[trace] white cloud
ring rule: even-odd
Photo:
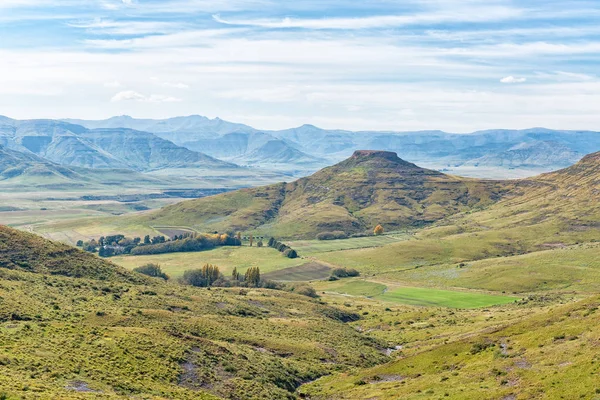
[[[522,77],[507,76],[507,77],[501,79],[500,82],[503,83],[510,84],[523,83],[527,81],[527,79]]]
[[[163,81],[162,86],[170,88],[183,89],[190,89],[190,86],[184,83],[180,82],[164,82]]]
[[[103,19],[95,19],[88,21],[77,21],[68,23],[68,26],[75,28],[84,29],[93,34],[104,35],[108,34],[113,35],[134,35],[157,34],[171,33],[186,28],[188,24],[171,22],[153,21],[127,21],[129,20],[118,21]]]
[[[121,87],[121,86],[120,82],[116,81],[111,81],[109,82],[105,82],[103,86],[107,88],[117,88]]]
[[[135,91],[129,90],[117,93],[111,100],[111,102],[132,101],[140,102],[157,103],[164,103],[179,102],[182,100],[177,98],[169,96],[153,94],[149,96],[144,95]]]

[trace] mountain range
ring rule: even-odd
[[[89,188],[93,186],[119,185],[136,186],[142,184],[158,185],[165,186],[167,182],[139,173],[124,169],[96,169],[61,165],[47,160],[30,153],[21,152],[9,149],[0,145],[0,185],[23,188],[32,187],[39,189],[58,189]]]
[[[50,161],[64,165],[88,168],[105,169],[129,169],[139,171],[149,171],[166,168],[209,168],[213,169],[236,168],[233,164],[221,161],[201,153],[174,144],[151,133],[122,128],[87,129],[81,126],[61,121],[43,120],[18,121],[5,118],[0,121],[0,145],[17,151],[36,155]]]
[[[439,131],[395,132],[328,130],[309,125],[278,131],[258,130],[250,126],[228,122],[218,118],[210,119],[200,116],[180,117],[163,120],[140,120],[125,116],[99,121],[67,120],[89,128],[112,128],[121,127],[148,131],[178,145],[235,163],[249,165],[256,163],[265,166],[280,164],[282,147],[286,147],[286,151],[295,155],[283,157],[290,170],[300,166],[315,171],[328,164],[338,162],[350,156],[354,151],[367,148],[396,152],[401,158],[428,168],[479,177],[505,177],[501,170],[522,169],[521,176],[550,171],[570,165],[588,153],[600,150],[600,133],[589,131],[569,131],[540,128],[521,130],[491,130],[475,132],[470,134],[456,134]],[[259,151],[260,157],[252,154],[272,140],[281,140],[277,146],[272,145]]]

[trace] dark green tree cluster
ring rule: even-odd
[[[151,277],[160,278],[161,278],[168,281],[169,277],[166,273],[164,273],[161,268],[160,265],[150,263],[143,266],[138,267],[133,270],[135,272],[143,274]]]
[[[292,259],[297,258],[298,258],[298,255],[296,251],[285,244],[274,239],[275,238],[270,238],[269,243],[268,241],[268,246],[277,250],[281,252],[284,256]]]
[[[360,272],[355,269],[347,268],[334,268],[332,272],[330,280],[336,280],[342,278],[355,277],[360,276]]]
[[[219,267],[209,264],[205,264],[201,269],[191,270],[185,271],[183,276],[181,279],[182,283],[188,285],[198,287],[210,287],[221,278]]]
[[[208,250],[220,246],[241,246],[241,242],[237,238],[226,235],[213,234],[209,235],[197,235],[185,237],[183,239],[171,240],[162,243],[139,246],[132,250],[130,254],[139,255],[161,254],[179,252],[191,252]]]
[[[240,246],[241,242],[238,238],[223,234],[208,234],[202,235],[187,233],[180,235],[176,235],[170,238],[161,235],[153,237],[146,235],[143,240],[138,237],[132,239],[128,238],[123,235],[115,235],[102,237],[97,241],[94,239],[88,242],[78,241],[77,246],[89,252],[98,252],[100,257],[110,257],[123,254],[143,255],[171,253],[174,252],[187,252],[207,250],[220,246]]]

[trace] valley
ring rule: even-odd
[[[600,274],[600,153],[593,153],[562,170],[520,179],[498,180],[459,177],[408,162],[391,151],[358,150],[343,161],[310,174],[307,167],[298,180],[288,169],[243,167],[184,167],[168,165],[120,170],[59,165],[35,155],[5,149],[6,171],[0,201],[0,223],[16,228],[0,227],[0,387],[7,398],[36,398],[36,393],[68,399],[101,398],[311,399],[476,398],[521,399],[565,396],[564,382],[574,382],[578,396],[594,398],[595,355],[579,349],[595,348]],[[239,238],[241,245],[143,255],[124,254],[103,258],[73,248],[112,235],[122,235],[126,240],[161,237],[169,243],[215,233]],[[203,288],[185,283],[190,273],[209,265],[219,267],[220,284]],[[137,272],[141,266],[158,266],[169,279],[150,278]],[[273,237],[298,254],[293,259],[267,242]],[[239,279],[258,269],[261,278],[259,286]],[[283,152],[281,162],[290,165],[297,152]],[[104,130],[95,145],[110,149]],[[36,164],[10,173],[13,162]],[[68,360],[59,357],[65,351],[72,353]]]

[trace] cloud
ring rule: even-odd
[[[109,82],[105,82],[103,86],[107,88],[117,88],[121,87],[121,86],[120,82],[116,81],[111,81]]]
[[[104,19],[95,19],[86,21],[74,21],[67,24],[68,26],[80,29],[84,29],[93,34],[100,35],[134,35],[161,34],[174,32],[186,28],[187,24],[181,23],[157,21],[141,21],[123,20],[119,21]]]
[[[180,82],[164,82],[163,81],[162,86],[171,88],[182,89],[190,89],[190,86],[184,83]]]
[[[174,97],[162,95],[153,94],[149,96],[144,95],[135,91],[129,90],[117,93],[111,100],[111,102],[131,101],[153,103],[164,103],[179,102],[183,100]]]
[[[223,19],[219,13],[212,16],[215,21],[225,25],[250,26],[263,28],[280,29],[300,28],[307,29],[316,29],[349,30],[396,27],[420,24],[436,24],[448,22],[481,22],[498,21],[516,18],[524,13],[519,9],[500,6],[486,6],[470,7],[468,11],[458,6],[456,10],[444,10],[428,13],[420,13],[401,15],[386,15],[351,18],[294,19],[289,17],[281,19]]]
[[[503,83],[510,84],[523,83],[527,81],[527,79],[522,77],[507,76],[507,77],[501,79],[500,82]]]

